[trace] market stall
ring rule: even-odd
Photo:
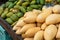
[[[4,28],[7,33],[9,34],[12,39],[10,40],[14,39],[12,40],[60,40],[60,0],[9,0],[0,5],[0,27],[1,25],[3,29]]]

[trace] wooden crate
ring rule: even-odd
[[[13,31],[11,26],[4,20],[0,17],[0,25],[2,25],[2,26],[12,38],[14,40],[23,40],[21,36],[16,35],[14,31]],[[0,0],[0,5],[3,4],[9,0]]]
[[[11,34],[10,35],[13,39],[14,40],[23,40],[21,36],[16,35],[14,31],[13,31],[11,26],[4,20],[0,17],[0,25],[2,25],[2,27],[9,33],[7,34]]]

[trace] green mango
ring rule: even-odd
[[[39,4],[40,4],[40,0],[36,0],[36,3]]]
[[[42,10],[43,5],[42,7],[42,5],[37,5],[39,6],[38,10]]]
[[[40,4],[43,4],[41,5],[45,4],[45,0],[40,0]]]
[[[33,9],[34,8],[28,7],[27,6],[27,11],[32,11]]]
[[[36,1],[32,1],[30,4],[32,5],[36,3]]]
[[[22,12],[25,13],[26,11],[26,7],[24,6],[15,5],[14,8],[18,9]]]
[[[15,8],[11,8],[10,11],[14,13],[15,13],[19,12],[19,9]]]
[[[17,21],[19,19],[16,14],[14,14],[10,17],[13,21]]]
[[[37,5],[30,5],[31,8],[38,9],[40,7]]]
[[[9,9],[13,7],[14,7],[14,5],[16,4],[12,3],[8,6]]]
[[[7,7],[11,4],[13,3],[11,2],[6,2],[6,5],[5,6]]]
[[[23,2],[23,0],[19,0],[16,4],[17,5],[21,5]]]
[[[6,14],[8,13],[8,8],[6,8],[2,14],[1,16],[2,18],[6,18]]]
[[[25,7],[21,6],[20,6],[19,10],[20,9],[22,13],[25,13],[26,11]]]
[[[24,0],[25,2],[29,2],[29,0]]]
[[[11,18],[7,18],[5,19],[7,23],[12,24],[13,22]]]
[[[16,5],[13,7],[19,9],[21,7],[18,5]]]
[[[12,2],[17,0],[7,0],[11,2]]]
[[[26,2],[22,3],[22,6],[28,6],[29,4],[29,2]]]
[[[4,10],[3,11],[3,7],[0,7],[0,16]]]
[[[17,0],[13,3],[16,4],[17,2]]]
[[[15,14],[19,17],[22,17],[23,15],[23,13],[19,12]]]
[[[10,17],[11,17],[12,14],[13,16],[13,12],[10,12],[5,16]]]

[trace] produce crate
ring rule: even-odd
[[[0,17],[0,23],[4,29],[8,32],[13,39],[14,40],[22,40],[22,37],[15,34],[14,31],[13,31],[11,26],[4,20]]]
[[[14,40],[22,40],[22,37],[15,34],[15,32],[13,31],[11,26],[4,20],[0,17],[0,25],[2,25],[2,26],[12,38]],[[0,0],[0,5],[5,3],[6,2],[8,1],[6,0],[2,1],[4,0]]]
[[[13,39],[14,40],[22,40],[22,37],[15,34],[14,31],[13,31],[11,26],[0,17],[0,25],[2,25],[2,26],[10,35]]]

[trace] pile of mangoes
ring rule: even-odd
[[[18,20],[19,18],[20,20],[20,16],[21,18],[24,14],[25,13],[29,11],[32,11],[34,9],[41,10],[44,5],[50,6],[52,3],[53,2],[55,1],[53,0],[54,1],[50,0],[8,0],[6,3],[1,5],[0,8],[0,16],[5,20],[11,25],[13,26]],[[57,0],[56,4],[58,2],[59,4],[60,1],[58,0]]]

